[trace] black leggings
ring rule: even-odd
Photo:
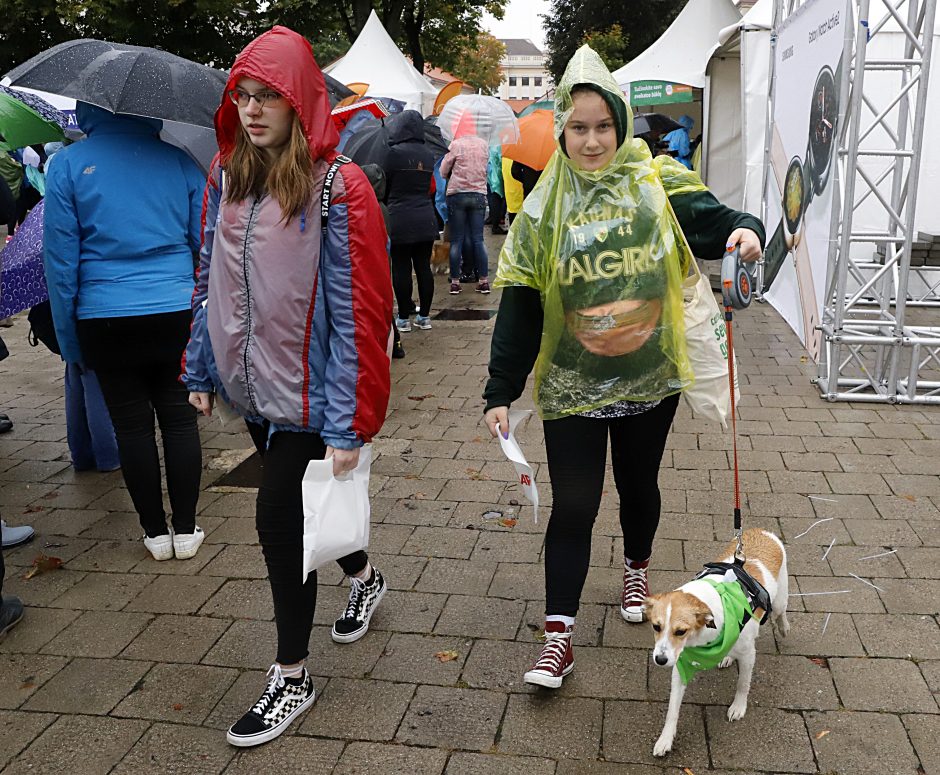
[[[399,318],[407,318],[415,312],[412,296],[412,267],[417,280],[420,309],[418,311],[421,316],[428,317],[433,299],[434,283],[430,263],[433,241],[411,243],[391,243],[391,249],[393,286],[398,306]]]
[[[136,365],[124,365],[119,368],[99,368],[96,372],[114,428],[123,476],[143,528],[148,536],[153,537],[168,533],[162,493],[161,474],[154,424],[155,412],[162,436],[167,485],[174,531],[178,533],[194,533],[195,517],[200,487],[202,464],[200,440],[195,409],[188,402],[188,390],[178,381],[181,361],[177,358]]]
[[[308,647],[316,604],[317,572],[310,572],[305,583],[301,583],[303,562],[303,515],[301,482],[309,460],[325,458],[326,446],[319,434],[303,432],[275,432],[268,440],[256,506],[256,525],[271,585],[278,639],[277,662],[286,665],[302,661],[309,654]],[[369,557],[363,550],[337,560],[343,571],[350,576],[360,573],[366,566]],[[253,440],[259,441],[258,428],[248,423]]]
[[[666,441],[680,397],[676,395],[665,399],[655,408],[641,414],[610,419],[599,419],[574,416],[544,422],[544,432],[553,498],[553,504],[545,542],[546,615],[576,616],[590,561],[592,528],[600,505],[605,475],[608,434],[610,439],[614,477],[619,496],[625,556],[635,560],[644,560],[650,556],[660,516],[661,500],[658,485],[658,473]]]

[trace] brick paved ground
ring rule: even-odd
[[[746,521],[776,530],[788,543],[793,593],[851,590],[848,594],[791,598],[792,633],[786,641],[764,631],[748,715],[732,726],[723,716],[734,690],[732,673],[702,675],[686,694],[675,750],[664,762],[650,756],[668,698],[668,674],[650,663],[648,627],[625,624],[616,610],[621,554],[612,481],[596,526],[592,564],[576,633],[578,669],[555,694],[524,687],[520,675],[537,651],[543,593],[541,559],[544,521],[534,526],[508,467],[478,422],[491,322],[434,322],[434,330],[406,335],[407,359],[393,363],[393,397],[373,474],[373,556],[392,586],[365,640],[343,647],[331,643],[327,626],[343,606],[347,592],[337,569],[324,571],[310,664],[320,696],[314,708],[277,742],[242,753],[226,745],[223,730],[258,696],[274,648],[269,592],[253,525],[254,492],[219,489],[213,483],[248,454],[249,438],[211,420],[203,425],[205,471],[200,523],[209,535],[197,559],[156,563],[147,558],[120,474],[73,474],[67,462],[60,363],[47,353],[27,347],[25,318],[1,332],[14,355],[1,365],[3,406],[17,426],[0,439],[0,508],[11,524],[32,523],[39,533],[32,545],[8,553],[8,589],[29,605],[26,620],[0,646],[0,767],[3,773],[379,773],[575,775],[703,773],[940,773],[940,632],[940,410],[822,403],[808,380],[811,370],[794,336],[771,309],[761,306],[740,315],[739,355],[745,394],[741,409]],[[661,472],[664,508],[651,578],[656,591],[682,583],[731,535],[728,435],[680,410]],[[536,462],[543,501],[550,502],[539,424],[532,421],[520,436],[528,455]],[[497,295],[448,297],[439,276],[437,306],[497,307]],[[40,550],[64,559],[63,569],[23,581],[24,571]],[[512,529],[482,517],[490,509],[520,517]],[[434,654],[454,650],[457,659],[441,664]],[[814,520],[832,518],[799,537]]]

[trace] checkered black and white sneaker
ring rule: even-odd
[[[387,590],[386,582],[379,570],[373,567],[372,579],[365,581],[350,576],[351,585],[347,606],[342,617],[335,621],[332,629],[331,636],[336,643],[351,643],[361,638],[367,633],[371,617]]]
[[[282,675],[279,664],[275,664],[268,670],[268,682],[265,691],[253,707],[227,731],[227,739],[230,744],[240,747],[248,747],[262,744],[275,738],[285,731],[292,721],[315,701],[315,690],[309,673],[304,669],[300,684],[288,683]]]

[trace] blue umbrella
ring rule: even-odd
[[[0,318],[9,317],[48,299],[48,294],[42,262],[43,248],[43,222],[44,200],[41,200],[30,212],[0,254]]]

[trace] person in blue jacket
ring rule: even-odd
[[[186,153],[159,140],[160,121],[117,115],[79,101],[76,118],[87,139],[59,151],[48,173],[44,218],[44,266],[56,332],[63,360],[95,370],[114,426],[124,479],[145,533],[144,544],[155,560],[192,558],[203,541],[203,532],[195,523],[202,464],[196,413],[179,378],[181,359],[189,337],[195,256],[200,246],[202,196],[206,178]],[[168,494],[172,511],[172,528],[166,522],[154,425],[154,412],[162,434]]]
[[[683,115],[677,120],[681,127],[666,134],[663,138],[663,142],[668,143],[668,149],[675,157],[678,161],[690,169],[692,168],[692,150],[691,146],[690,133],[694,125],[694,119],[687,115]]]

